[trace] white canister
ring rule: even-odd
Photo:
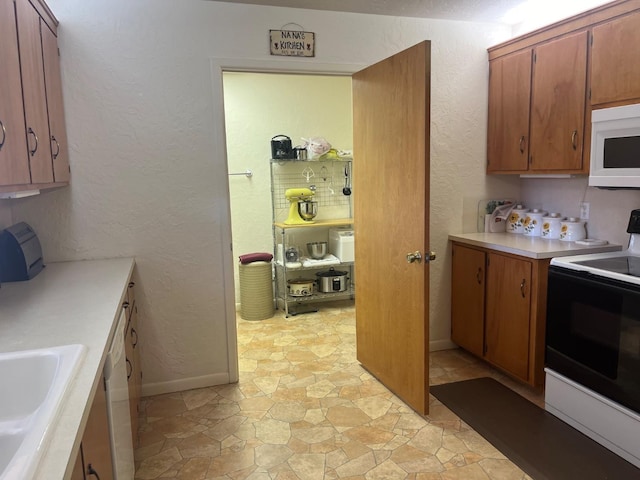
[[[542,225],[541,234],[542,238],[549,239],[560,239],[561,223],[565,218],[559,213],[550,213],[549,215],[542,218]]]
[[[524,225],[524,235],[533,237],[537,237],[541,236],[542,226],[542,218],[548,213],[538,209],[534,209],[529,212],[525,214]]]
[[[560,240],[567,241],[573,241],[585,239],[586,235],[585,222],[575,217],[568,217],[567,219],[561,222]]]
[[[509,233],[520,234],[524,233],[524,222],[526,215],[530,210],[521,205],[517,205],[511,212],[508,219],[506,227],[506,231]]]

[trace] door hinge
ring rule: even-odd
[[[533,55],[533,62],[536,63],[537,61],[537,54],[534,50]]]
[[[591,32],[590,37],[590,42],[591,46],[593,46],[594,40],[593,32]]]

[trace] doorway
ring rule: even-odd
[[[390,168],[390,181],[397,183],[398,191],[413,192],[425,197],[426,202],[419,202],[417,216],[394,215],[404,210],[395,201],[384,207],[393,218],[403,219],[397,227],[398,232],[415,229],[418,234],[413,248],[428,250],[429,237],[428,232],[429,191],[428,187],[429,155],[428,141],[419,143],[419,148],[411,149],[403,164],[420,177],[419,182],[413,182],[414,176],[407,176],[394,159],[399,153],[379,155],[380,140],[385,138],[386,126],[390,120],[407,117],[418,130],[401,128],[393,131],[400,145],[408,145],[417,138],[429,139],[430,81],[430,42],[426,41],[358,72],[358,84],[378,85],[378,91],[372,96],[359,94],[364,90],[358,88],[359,96],[354,108],[359,114],[358,150],[371,168],[365,170],[382,170]],[[403,359],[411,362],[416,359],[421,367],[413,369],[418,373],[412,380],[409,390],[419,390],[416,400],[406,395],[405,388],[390,388],[420,413],[428,413],[426,398],[428,389],[428,342],[428,283],[407,303],[405,323],[407,332],[420,331]],[[372,279],[379,272],[399,271],[395,262],[410,258],[404,251],[407,247],[393,243],[385,245],[393,252],[390,258],[394,263],[377,261],[375,255],[362,251],[360,256],[374,267],[370,272]],[[229,303],[227,303],[228,347],[231,382],[238,379],[237,353],[235,315],[229,315]],[[388,307],[398,304],[397,298],[380,311],[368,311],[366,323],[370,326],[366,332],[374,331],[379,324],[384,331],[390,319]],[[380,203],[380,189],[372,188],[366,181],[355,188],[367,199],[360,201],[360,206]],[[376,212],[374,223],[369,218],[370,209],[362,208],[365,213],[363,222],[355,222],[369,229],[368,235],[378,236],[383,230],[378,219],[380,212]],[[221,95],[224,90],[222,77],[216,80],[216,66],[221,77],[227,69],[214,62],[214,90],[217,86]],[[374,341],[367,344],[373,352],[384,345],[385,338],[376,334]],[[378,290],[366,290],[366,299],[359,300],[359,305],[364,305],[375,298]],[[230,257],[224,263],[226,279],[233,278]],[[419,275],[427,279],[429,270],[426,265],[416,270]],[[358,357],[366,369],[376,371],[376,366],[365,361]],[[416,230],[413,218],[421,218],[426,221]],[[274,114],[270,112],[263,124],[270,124]],[[416,259],[422,259],[420,251],[410,254]],[[224,142],[226,135],[223,128],[220,140]],[[367,111],[368,105],[377,105],[384,108],[375,107]],[[392,147],[391,142],[385,140],[384,145]],[[356,243],[356,260],[359,249]],[[374,162],[368,162],[370,154]],[[358,334],[358,346],[362,343]],[[274,110],[282,109],[278,104]],[[227,292],[227,302],[231,295]],[[228,234],[231,241],[231,230]]]
[[[270,161],[270,141],[273,136],[282,135],[290,136],[293,146],[303,144],[303,138],[322,136],[336,149],[348,150],[352,148],[353,129],[352,124],[351,76],[224,71],[222,75],[223,81],[225,125],[233,249],[234,257],[249,253],[274,251],[272,229],[273,224]],[[299,178],[299,187],[332,181],[330,172],[322,178],[311,168],[311,175]],[[238,264],[234,261],[235,306],[239,308]],[[334,179],[336,190],[340,187],[341,177]],[[319,219],[326,212],[318,212]]]

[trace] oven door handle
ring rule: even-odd
[[[549,275],[571,279],[582,282],[586,284],[596,285],[600,288],[613,291],[624,292],[636,296],[640,296],[640,290],[636,285],[610,278],[592,274],[590,272],[567,269],[559,266],[551,266],[549,269]]]

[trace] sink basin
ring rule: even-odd
[[[47,445],[49,428],[56,419],[63,399],[87,348],[82,345],[66,345],[57,347],[34,350],[0,353],[0,384],[2,388],[0,399],[0,480],[21,479],[27,480],[32,478],[42,454]]]

